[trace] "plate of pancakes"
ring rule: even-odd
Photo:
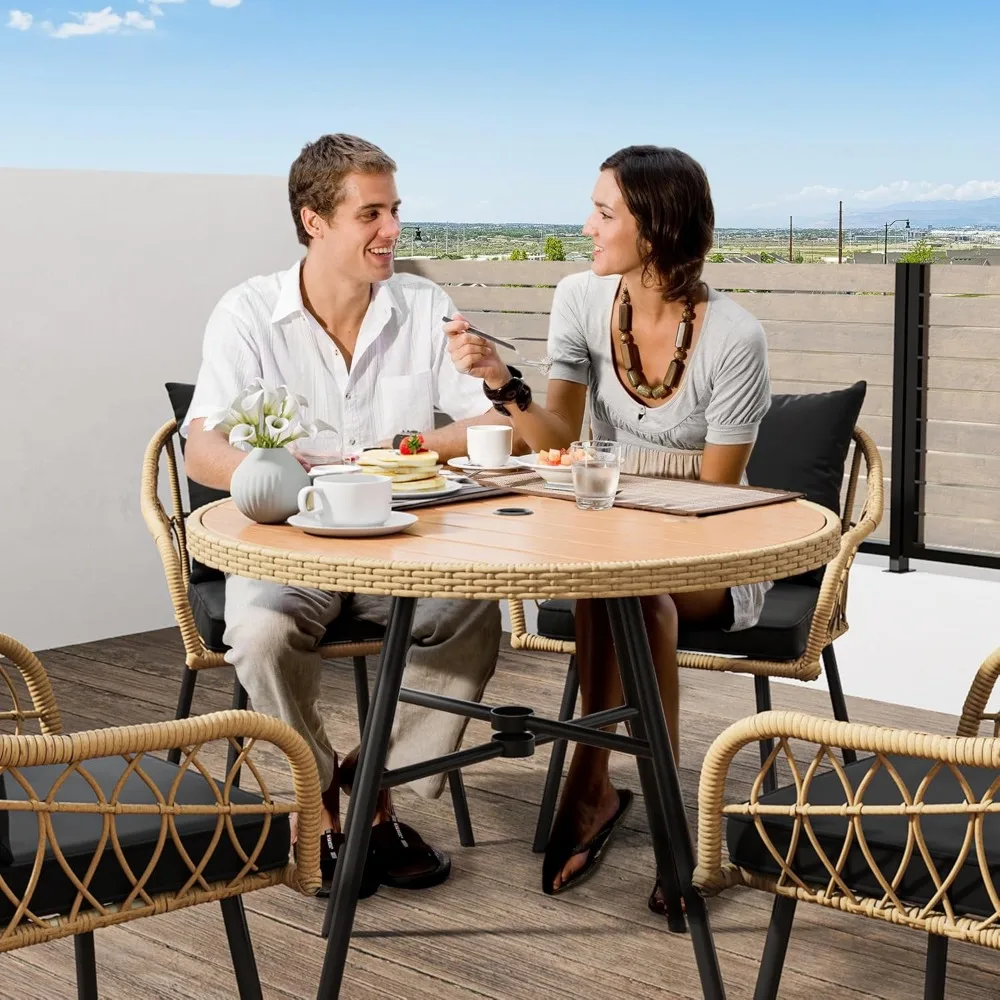
[[[362,472],[386,477],[392,481],[393,499],[428,498],[448,495],[462,488],[461,484],[442,476],[438,453],[433,451],[421,451],[414,454],[404,454],[394,449],[374,449],[363,452],[359,457],[358,464]]]

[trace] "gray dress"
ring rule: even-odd
[[[644,407],[625,390],[615,370],[611,329],[611,313],[621,277],[617,275],[600,277],[589,271],[568,276],[559,283],[554,294],[549,330],[548,353],[553,363],[548,377],[588,385],[592,437],[621,441],[625,471],[643,475],[698,478],[705,444],[752,444],[770,401],[766,340],[761,324],[747,311],[727,297],[711,289],[700,335],[690,356],[681,386],[668,403],[655,407]],[[733,632],[756,625],[770,582],[731,588],[734,610]]]

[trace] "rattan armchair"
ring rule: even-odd
[[[72,935],[76,950],[78,995],[84,1000],[97,999],[94,930],[207,902],[220,901],[241,999],[261,998],[261,987],[240,895],[281,883],[313,896],[319,887],[320,794],[315,761],[303,739],[284,723],[252,712],[228,711],[187,719],[63,735],[52,686],[40,661],[18,641],[0,633],[0,677],[13,707],[0,713],[0,725],[14,733],[0,735],[0,953]],[[271,744],[290,767],[294,800],[277,801],[261,773],[277,765]],[[289,861],[289,813],[296,812],[300,838],[295,862]],[[239,767],[254,776],[255,791],[237,788],[233,780]],[[224,746],[243,741],[233,766],[223,772]],[[182,761],[174,766],[155,754],[177,749]],[[5,657],[17,667],[23,685],[5,671]],[[268,768],[257,767],[262,756]]]
[[[853,450],[843,498],[842,539],[839,554],[826,567],[818,590],[794,582],[780,582],[768,595],[759,627],[742,632],[698,631],[680,635],[678,660],[681,667],[754,675],[757,711],[770,709],[770,677],[789,678],[804,681],[816,681],[825,667],[834,718],[847,721],[848,715],[832,642],[849,630],[846,613],[849,571],[862,542],[876,529],[883,515],[883,470],[881,457],[873,441],[859,426],[853,429]],[[573,636],[572,603],[567,601],[542,602],[539,615],[539,633],[528,633],[523,602],[509,602],[512,648],[570,654],[571,658],[563,692],[560,719],[572,718],[579,687]],[[565,755],[565,741],[556,741],[553,745],[533,846],[536,852],[544,851],[551,827]],[[862,461],[865,467],[865,495],[855,519]],[[768,758],[772,745],[762,739],[761,761]],[[774,657],[762,656],[759,650],[774,647]],[[854,760],[853,751],[846,749],[845,760]]]
[[[178,428],[175,420],[169,420],[158,430],[147,446],[142,466],[140,503],[144,520],[156,543],[185,651],[185,664],[175,717],[179,719],[190,716],[198,672],[203,669],[231,668],[224,655],[226,648],[222,640],[224,620],[224,582],[221,574],[212,573],[217,579],[192,580],[192,563],[187,548],[185,529],[186,516],[181,489],[174,441]],[[352,658],[359,727],[363,728],[369,707],[367,656],[380,653],[384,630],[376,625],[344,615],[329,627],[318,652],[328,660]],[[449,787],[460,841],[463,846],[474,846],[475,842],[464,784],[460,770],[448,773]],[[169,515],[159,497],[160,465],[165,460],[171,508]],[[247,694],[234,671],[233,706],[236,710],[246,709],[248,702]],[[201,612],[200,628],[191,600],[197,601]],[[170,758],[175,764],[179,758],[175,749]]]
[[[1000,800],[1000,716],[985,709],[1000,670],[1000,648],[983,663],[968,695],[956,737],[838,722],[790,712],[768,712],[737,722],[714,740],[702,767],[699,795],[698,861],[694,884],[706,896],[740,884],[776,895],[754,1000],[776,998],[796,905],[801,901],[920,930],[928,934],[924,1000],[944,998],[948,940],[956,939],[1000,950]],[[733,758],[745,745],[762,739],[777,740],[777,746],[754,779],[748,801],[725,805],[726,780]],[[765,794],[765,776],[783,756],[791,769],[794,784]],[[845,767],[829,749],[846,746],[867,756]],[[730,861],[724,863],[722,848],[724,821]],[[992,737],[979,737],[982,721],[991,723]]]

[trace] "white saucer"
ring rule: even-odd
[[[287,523],[309,534],[324,537],[375,537],[397,533],[406,529],[418,520],[416,515],[399,511],[392,511],[384,524],[371,526],[325,526],[308,516],[300,514],[293,515],[287,519]]]
[[[459,456],[448,461],[448,466],[458,469],[464,472],[500,472],[515,469],[519,467],[519,463],[517,459],[513,457],[508,458],[507,462],[501,466],[483,466],[472,463],[467,456]]]
[[[452,480],[446,480],[444,485],[441,489],[429,491],[420,491],[402,492],[394,489],[392,497],[392,503],[398,502],[416,500],[428,498],[435,498],[447,496],[462,489],[465,484]]]
[[[323,476],[361,472],[360,465],[346,464],[329,464],[327,465],[318,465],[313,467],[308,471],[308,475],[312,478]]]

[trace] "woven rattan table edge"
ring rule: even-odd
[[[805,500],[794,501],[812,507],[824,515],[823,528],[801,540],[734,552],[660,560],[623,560],[614,562],[504,565],[454,562],[422,563],[293,554],[285,550],[239,542],[222,537],[204,526],[203,517],[208,511],[231,500],[220,500],[193,511],[188,520],[188,544],[191,554],[202,563],[228,573],[266,581],[336,592],[351,592],[408,597],[488,599],[528,599],[644,596],[652,594],[689,592],[785,578],[825,565],[836,555],[840,544],[840,523],[836,513]]]

